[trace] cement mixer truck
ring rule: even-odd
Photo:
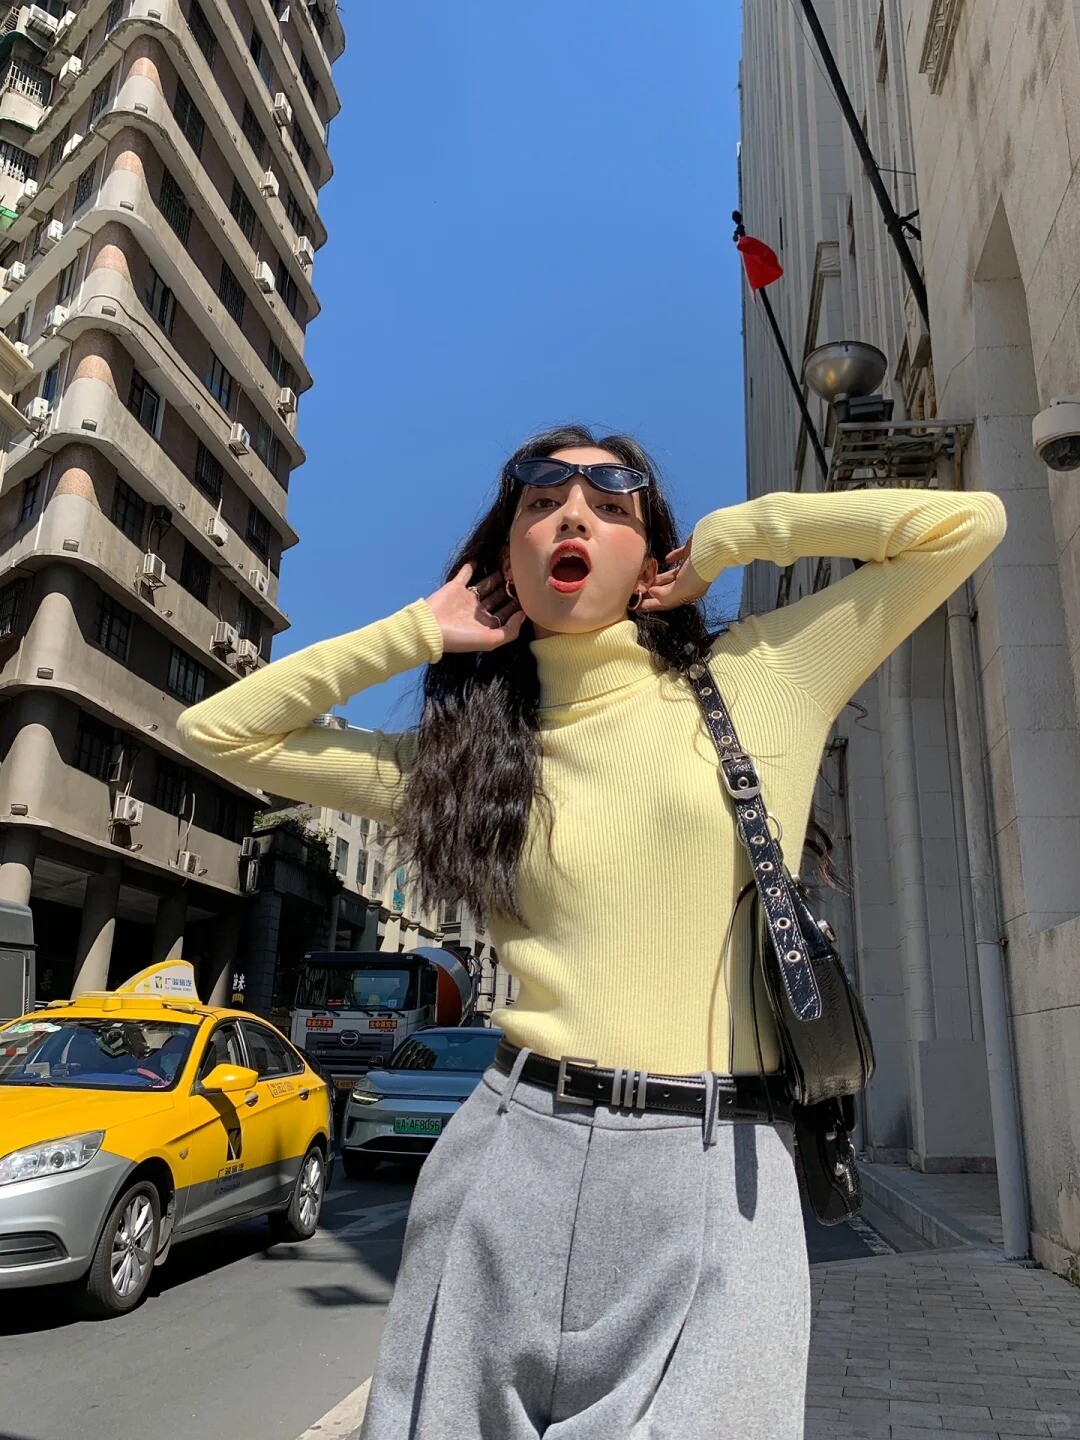
[[[313,951],[304,956],[297,985],[289,1035],[294,1045],[306,1053],[317,1069],[328,1075],[342,1096],[352,1089],[358,1076],[385,1063],[396,1047],[417,1030],[429,1026],[475,1025],[478,976],[470,960],[448,949],[426,947],[403,953],[356,951]]]

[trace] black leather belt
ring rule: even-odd
[[[588,1106],[601,1105],[619,1109],[646,1110],[705,1116],[706,1088],[703,1079],[693,1076],[657,1076],[644,1071],[603,1068],[586,1059],[566,1057],[556,1060],[530,1053],[521,1070],[522,1080],[555,1091],[556,1099],[565,1104]],[[792,1120],[792,1109],[785,1082],[780,1075],[754,1076],[716,1076],[717,1116],[786,1121]],[[504,1039],[497,1046],[493,1065],[503,1073],[509,1074],[521,1049]]]

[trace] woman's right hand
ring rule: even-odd
[[[497,573],[471,585],[474,566],[467,563],[444,585],[426,600],[442,631],[444,653],[490,652],[517,639],[526,617],[516,601],[508,595],[502,573]]]

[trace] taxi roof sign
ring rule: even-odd
[[[171,960],[152,965],[139,972],[121,985],[113,993],[120,995],[141,995],[164,998],[185,998],[198,1003],[194,968],[190,961]]]

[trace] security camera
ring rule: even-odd
[[[1049,407],[1035,416],[1032,425],[1032,438],[1035,455],[1053,470],[1061,472],[1080,469],[1080,397],[1074,396],[1054,400]]]

